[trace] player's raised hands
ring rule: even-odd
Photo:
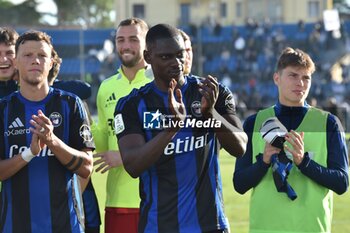
[[[203,96],[201,100],[201,111],[204,116],[212,110],[218,98],[219,90],[219,84],[216,78],[209,75],[199,83],[199,91],[202,95]]]
[[[31,118],[30,122],[33,127],[33,128],[30,129],[32,133],[37,135],[40,141],[40,143],[48,145],[53,141],[53,136],[54,136],[53,132],[53,128],[54,128],[50,119],[46,117],[44,113],[40,110],[38,110],[38,114],[36,115],[32,115],[32,120]]]
[[[184,121],[186,117],[186,109],[182,99],[182,95],[181,90],[177,87],[177,83],[175,79],[172,79],[169,84],[168,93],[168,99],[169,107],[171,112],[175,117],[174,121],[175,120],[181,121],[180,120]]]

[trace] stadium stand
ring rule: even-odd
[[[201,75],[212,74],[219,78],[224,77],[229,79],[230,88],[237,94],[240,106],[246,110],[243,116],[271,104],[277,95],[277,91],[272,81],[272,77],[276,60],[282,49],[287,46],[300,48],[310,53],[317,66],[317,71],[314,75],[314,81],[310,96],[316,99],[319,106],[327,106],[330,97],[335,97],[337,103],[345,112],[349,112],[350,94],[345,92],[350,86],[350,71],[349,64],[339,64],[342,69],[341,81],[335,82],[331,74],[331,67],[340,61],[350,50],[349,42],[350,22],[346,21],[342,25],[340,38],[334,38],[331,33],[324,30],[322,22],[306,23],[301,21],[295,24],[280,24],[248,23],[243,26],[230,25],[226,26],[214,26],[202,25],[198,27],[192,26],[181,26],[191,37],[194,50],[194,57],[193,72]],[[83,78],[91,84],[93,88],[97,89],[101,81],[116,71],[120,63],[116,57],[110,59],[110,55],[102,53],[105,40],[113,40],[114,29],[40,29],[46,32],[52,37],[53,43],[59,54],[63,59],[59,79],[79,79]],[[350,122],[344,122],[344,125],[350,128]],[[21,33],[25,29],[17,29]],[[347,120],[349,117],[339,117]]]

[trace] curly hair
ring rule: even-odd
[[[15,45],[17,40],[19,36],[17,32],[14,29],[6,27],[0,27],[0,43],[3,43],[7,45],[8,46]]]
[[[52,58],[53,64],[51,70],[49,71],[48,78],[48,82],[50,85],[53,84],[54,81],[58,75],[62,61],[62,60],[59,56],[56,50],[54,48],[52,51]]]

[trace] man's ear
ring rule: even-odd
[[[278,84],[280,77],[280,73],[277,71],[276,71],[273,76],[273,78],[275,85],[279,85]]]
[[[143,53],[144,59],[146,62],[146,63],[151,64],[150,52],[146,50],[145,49]]]
[[[16,56],[13,60],[13,66],[16,70],[17,68],[17,58]]]

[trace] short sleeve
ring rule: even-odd
[[[221,84],[219,84],[219,95],[216,104],[215,103],[215,108],[220,115],[231,114],[236,114],[236,105],[233,94],[232,93],[227,87]]]
[[[143,125],[140,119],[139,115],[138,106],[135,99],[133,98],[130,99],[122,98],[118,101],[115,111],[114,116],[114,127],[118,140],[124,136],[130,134],[144,134],[143,128],[142,127]]]
[[[71,107],[71,111],[72,115],[71,114],[70,133],[70,146],[78,150],[83,150],[81,149],[89,148],[93,150],[95,149],[95,146],[91,130],[88,114],[81,100],[77,97],[73,107],[72,105]]]

